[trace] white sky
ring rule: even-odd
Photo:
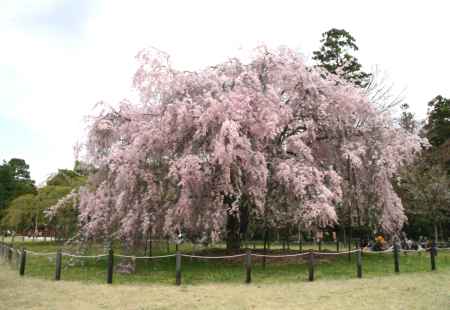
[[[425,117],[427,102],[438,94],[450,96],[449,78],[450,62],[449,18],[450,6],[444,1],[271,1],[168,1],[10,0],[0,0],[0,160],[15,157],[23,158],[30,164],[32,177],[40,182],[59,168],[72,168],[74,161],[72,147],[83,135],[85,124],[83,120],[97,101],[104,100],[114,103],[127,96],[131,89],[131,78],[135,68],[134,56],[142,47],[153,46],[169,53],[175,66],[191,69],[211,65],[263,43],[272,46],[285,45],[297,49],[308,59],[320,45],[321,34],[331,28],[344,28],[354,36],[360,49],[358,58],[368,72],[376,65],[387,72],[398,91],[405,89],[406,100],[419,117]]]

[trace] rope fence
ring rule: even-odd
[[[436,270],[436,258],[438,251],[445,251],[450,250],[450,247],[439,248],[434,244],[428,248],[421,248],[414,250],[400,249],[397,244],[383,251],[372,251],[359,248],[353,250],[337,252],[325,252],[310,250],[301,253],[275,255],[255,253],[248,250],[244,253],[222,256],[213,256],[193,255],[182,253],[177,250],[176,254],[171,254],[155,256],[136,256],[132,255],[114,254],[113,248],[109,248],[108,253],[96,255],[82,255],[64,252],[60,249],[55,252],[38,252],[27,250],[23,248],[20,250],[0,241],[0,258],[11,263],[13,254],[15,258],[16,267],[22,277],[25,273],[27,255],[49,257],[55,257],[55,280],[60,280],[61,276],[61,267],[62,257],[80,258],[81,259],[102,258],[107,257],[107,269],[106,282],[109,284],[113,283],[114,258],[139,259],[162,259],[175,257],[176,284],[181,285],[181,268],[182,258],[188,258],[203,259],[207,260],[245,258],[244,262],[246,273],[245,283],[250,283],[251,279],[252,257],[263,258],[263,265],[265,268],[265,258],[278,259],[300,257],[306,256],[308,265],[308,277],[309,281],[314,281],[315,258],[322,256],[335,256],[357,254],[356,265],[356,273],[358,278],[362,278],[362,256],[366,254],[386,254],[393,253],[394,261],[394,271],[398,274],[400,265],[399,256],[400,253],[415,253],[430,252],[430,265],[432,271]]]

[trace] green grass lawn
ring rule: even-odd
[[[192,258],[182,258],[182,284],[197,285],[212,283],[243,283],[245,278],[244,257],[228,260],[208,260]],[[306,257],[285,259],[267,259],[265,268],[263,270],[261,258],[252,257],[252,280],[254,284],[275,283],[291,283],[306,282],[308,275],[308,266]],[[172,285],[175,281],[175,257],[148,260],[142,259],[136,259],[136,272],[131,274],[114,274],[114,283],[147,283],[167,285]],[[62,279],[94,283],[105,283],[107,264],[106,257],[98,259],[92,258],[72,260],[68,257],[63,257]],[[356,278],[356,255],[352,254],[349,261],[347,254],[323,256],[316,260],[315,271],[316,280],[340,280]],[[394,275],[394,266],[392,253],[384,254],[363,254],[363,278],[371,278]],[[55,270],[55,256],[36,256],[29,254],[27,258],[25,276],[52,280]],[[400,253],[400,273],[430,273],[430,253],[422,252],[420,253]],[[39,252],[55,252],[58,246],[53,242],[27,242],[15,244],[17,248],[24,246],[29,250]],[[436,260],[438,271],[450,270],[450,250],[439,252]],[[167,254],[167,247],[165,243],[153,246],[153,255],[162,255]],[[197,250],[198,255],[224,253],[220,245],[216,248]],[[99,245],[91,248],[88,254],[98,254],[103,253],[103,248]],[[183,244],[181,251],[188,254],[192,254],[192,247],[188,244]],[[334,244],[323,244],[323,251],[334,251],[336,248]],[[281,254],[280,245],[274,245],[271,250],[277,254]],[[17,267],[14,256],[9,268],[17,272]],[[302,249],[316,248],[312,245],[305,244]],[[121,258],[115,257],[115,266],[121,262]],[[175,253],[173,245],[169,248],[169,253]],[[117,247],[114,253],[121,253]],[[2,265],[7,265],[3,259]]]

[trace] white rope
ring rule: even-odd
[[[387,249],[382,251],[377,251],[369,250],[363,251],[363,253],[374,254],[380,254],[393,252],[393,247],[391,247]]]
[[[198,258],[201,259],[224,259],[233,258],[242,257],[246,255],[247,254],[241,254],[226,256],[199,256],[195,255],[181,254],[182,257]]]
[[[49,256],[56,255],[56,252],[46,252],[48,253],[35,252],[27,250],[24,251],[28,254],[30,254],[36,256]]]
[[[402,249],[399,251],[407,253],[413,252],[416,253],[420,252],[424,252],[427,250],[422,248],[421,249],[415,250],[410,250]]]
[[[99,258],[108,256],[108,254],[105,254],[93,256],[85,256],[72,254],[63,252],[62,255],[63,256],[65,256],[77,258]]]
[[[150,259],[165,258],[172,257],[176,256],[176,254],[172,254],[160,256],[131,256],[116,254],[113,255],[116,257],[126,258],[137,259]]]
[[[251,255],[253,256],[260,257],[277,258],[292,257],[310,255],[308,254],[312,253],[316,255],[331,255],[335,256],[336,255],[340,255],[358,252],[360,250],[358,249],[355,250],[342,252],[336,253],[338,252],[320,252],[310,251],[302,253],[291,254],[279,255],[272,255],[256,254],[252,253]]]
[[[354,250],[343,252],[314,252],[314,254],[321,255],[338,255],[354,253],[361,251],[358,249],[356,249]]]
[[[256,254],[252,253],[251,255],[257,257],[275,258],[279,258],[294,257],[298,257],[307,255],[311,253],[312,252],[305,252],[303,253],[290,254],[282,255],[274,255]]]

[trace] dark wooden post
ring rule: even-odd
[[[399,273],[399,248],[397,240],[395,240],[394,243],[394,271],[397,273]]]
[[[149,256],[152,256],[152,241],[151,236],[150,234],[149,249]]]
[[[360,247],[359,250],[357,253],[357,276],[358,278],[362,278],[362,250]]]
[[[436,270],[436,262],[435,258],[437,253],[437,250],[435,241],[433,241],[432,244],[430,251],[431,267],[431,269],[432,271]]]
[[[348,253],[349,251],[348,256],[348,260],[351,261],[351,252],[350,254],[351,250],[351,245],[352,241],[351,236],[351,232],[350,235],[348,243]]]
[[[268,239],[268,231],[266,226],[264,234],[264,241],[263,254],[266,255],[267,255]],[[266,258],[264,255],[262,258],[262,266],[264,270],[266,266]]]
[[[18,249],[15,249],[15,255],[16,269],[19,270],[20,266],[20,253]]]
[[[322,250],[322,239],[320,239],[318,245],[318,251],[321,252]]]
[[[11,247],[7,247],[7,255],[8,263],[11,263],[12,261],[12,254],[13,248]]]
[[[246,284],[251,283],[251,254],[250,250],[247,250],[245,258],[246,276],[246,281],[244,282],[248,283]]]
[[[336,239],[336,252],[339,253],[340,251],[340,247],[339,249],[340,246],[339,239]]]
[[[56,254],[56,258],[55,263],[56,263],[55,276],[55,281],[59,281],[61,278],[61,272],[62,258],[62,254],[61,249],[58,249]]]
[[[110,247],[109,250],[108,254],[107,267],[107,284],[112,284],[113,282],[113,278],[114,260],[114,253],[112,247]]]
[[[179,251],[177,251],[176,254],[176,285],[181,285],[181,255]]]
[[[21,254],[20,265],[19,272],[20,276],[23,276],[25,272],[26,258],[26,252],[25,248],[22,248]]]
[[[310,252],[309,255],[309,261],[308,259],[309,267],[309,281],[314,281],[314,252]]]

